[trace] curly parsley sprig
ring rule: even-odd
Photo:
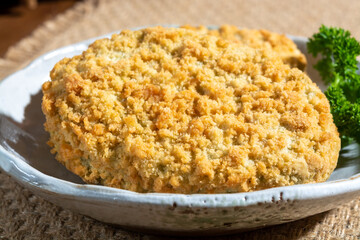
[[[319,33],[314,34],[307,44],[307,48],[309,53],[316,57],[320,54],[321,58],[314,66],[319,72],[325,83],[330,84],[325,93],[330,103],[332,115],[341,137],[343,146],[348,144],[354,140],[360,143],[360,76],[358,73],[357,58],[360,54],[360,44],[355,38],[351,37],[350,32],[340,28],[328,27],[322,25],[319,30]]]

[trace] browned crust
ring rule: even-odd
[[[301,70],[288,68],[272,51],[251,48],[236,42],[190,30],[157,27],[136,31],[125,31],[108,39],[97,40],[81,55],[61,60],[51,71],[51,80],[43,85],[43,111],[46,116],[46,129],[50,134],[50,143],[59,161],[86,181],[141,192],[210,193],[252,191],[271,187],[325,181],[336,166],[340,145],[340,140],[331,116],[327,99],[317,86]]]
[[[286,64],[287,64],[293,68],[295,67],[301,69],[299,70],[305,71],[307,63],[305,56],[301,52],[297,47],[294,42],[283,34],[279,34],[262,29],[259,30],[255,29],[248,29],[244,28],[240,29],[238,27],[230,25],[223,25],[218,29],[210,30],[203,26],[196,27],[188,25],[182,27],[188,29],[189,29],[216,36],[219,36],[225,39],[238,42],[254,48],[267,49],[272,51],[278,55],[282,60]]]

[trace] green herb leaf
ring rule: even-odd
[[[321,58],[314,67],[318,70],[324,82],[330,85],[325,94],[330,102],[331,110],[334,120],[342,139],[343,146],[355,140],[360,144],[360,76],[358,75],[357,56],[360,55],[360,44],[355,38],[351,37],[350,32],[340,28],[327,27],[323,25],[319,28],[319,33],[314,34],[307,44],[308,51],[316,58],[319,54]]]

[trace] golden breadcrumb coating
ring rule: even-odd
[[[250,29],[240,29],[235,26],[227,25],[223,25],[218,29],[214,29],[210,30],[203,26],[197,27],[186,25],[182,27],[184,28],[199,31],[204,33],[221,37],[231,41],[236,41],[254,48],[268,49],[273,51],[281,58],[283,62],[293,67],[299,68],[300,70],[304,71],[306,67],[307,63],[305,56],[301,52],[297,47],[293,41],[285,36],[286,35],[276,33],[261,29],[262,30]]]
[[[43,99],[42,108],[46,118],[45,128],[51,134],[49,143],[60,162],[87,182],[141,192],[198,193],[219,193],[242,192],[295,184],[321,182],[327,179],[336,166],[340,145],[340,140],[325,96],[306,74],[295,68],[291,69],[270,51],[253,48],[212,35],[186,29],[154,27],[137,31],[126,30],[107,39],[96,40],[83,54],[70,58],[66,58],[57,63],[51,72],[51,80],[43,84]]]

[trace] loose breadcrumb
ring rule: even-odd
[[[107,39],[96,40],[83,54],[70,58],[66,58],[57,63],[51,72],[51,81],[44,83],[42,108],[46,118],[45,128],[51,134],[49,143],[60,162],[87,182],[141,192],[198,193],[218,193],[245,192],[279,186],[326,181],[336,165],[340,146],[340,140],[330,112],[327,99],[317,86],[300,70],[287,66],[271,50],[248,47],[239,42],[226,40],[222,37],[188,29],[155,27],[136,31],[124,31]]]

